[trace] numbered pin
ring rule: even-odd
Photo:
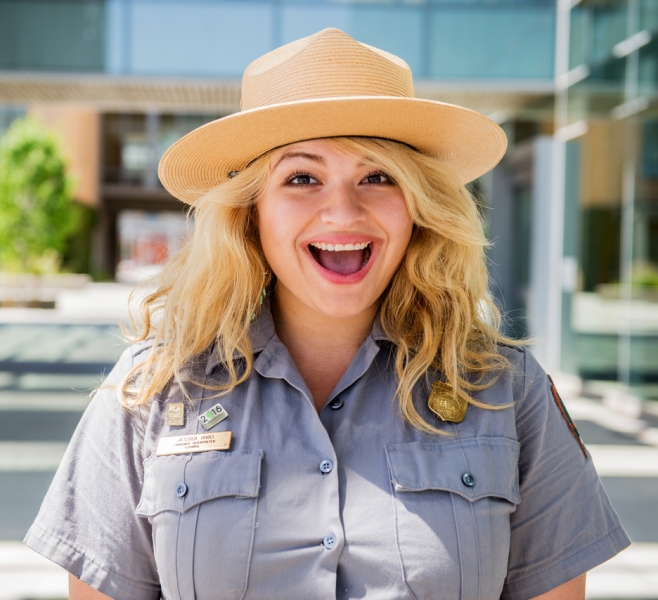
[[[228,417],[228,414],[221,404],[218,403],[214,406],[200,415],[198,418],[201,423],[206,430],[208,430],[218,423],[222,421]]]

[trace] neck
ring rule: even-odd
[[[310,391],[316,410],[320,411],[370,332],[379,306],[375,305],[357,315],[345,318],[333,318],[313,310],[289,295],[281,289],[274,297],[272,309],[275,328],[278,336],[285,345]]]

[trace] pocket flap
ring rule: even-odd
[[[263,456],[263,450],[239,452],[207,452],[190,455],[178,455],[155,457],[145,463],[144,484],[140,501],[136,509],[137,516],[150,517],[164,511],[175,511],[183,513],[202,502],[222,497],[236,496],[255,499],[259,494],[261,461]]]
[[[442,490],[456,493],[470,501],[474,501],[487,496],[496,496],[514,503],[520,503],[518,484],[518,461],[520,444],[515,440],[499,437],[479,437],[435,443],[426,443],[416,442],[388,444],[386,450],[392,482],[397,492],[408,492],[428,490]]]

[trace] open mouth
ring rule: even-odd
[[[371,242],[366,242],[354,244],[331,244],[314,242],[309,245],[309,250],[314,259],[324,268],[332,272],[342,275],[351,275],[363,269],[367,264],[371,256]]]

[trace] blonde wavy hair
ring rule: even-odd
[[[396,396],[401,414],[408,423],[422,431],[435,434],[438,430],[422,418],[413,402],[413,388],[431,372],[440,373],[458,397],[481,408],[497,408],[477,402],[470,393],[491,386],[496,374],[511,367],[506,358],[497,351],[497,343],[518,344],[500,333],[500,313],[488,294],[489,280],[485,257],[487,242],[480,213],[474,199],[448,166],[403,144],[378,138],[343,137],[326,140],[338,151],[361,157],[365,162],[387,172],[402,190],[414,227],[405,256],[383,296],[380,311],[382,327],[396,347],[395,365],[398,381]],[[227,382],[212,388],[220,395],[228,393],[250,377],[253,359],[249,331],[253,316],[259,312],[261,291],[274,282],[260,244],[256,215],[259,195],[268,181],[272,151],[255,160],[249,167],[200,198],[193,206],[194,229],[180,251],[168,262],[158,279],[157,289],[142,300],[140,322],[133,320],[132,342],[149,340],[153,343],[145,361],[133,368],[119,385],[119,398],[128,407],[145,403],[172,381],[180,381],[183,370],[214,343],[224,357],[240,357],[242,368],[233,360],[226,361]]]

